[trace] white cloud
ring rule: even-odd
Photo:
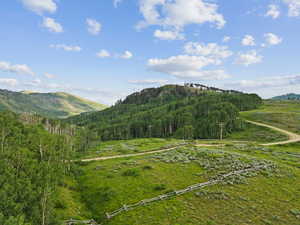
[[[243,39],[242,40],[242,45],[247,46],[255,46],[255,40],[253,36],[249,35],[245,35]]]
[[[17,64],[13,65],[8,62],[0,61],[0,71],[7,72],[15,73],[17,74],[24,75],[22,74],[30,75],[34,75],[34,73],[27,65],[23,64]]]
[[[277,45],[281,43],[282,42],[282,38],[281,38],[276,35],[272,33],[267,33],[265,34],[264,35],[265,39],[267,43],[267,44],[272,45]]]
[[[106,58],[111,56],[111,54],[106,50],[103,49],[101,50],[96,54],[98,56],[96,57],[102,58]]]
[[[62,44],[57,44],[55,45],[50,45],[51,48],[62,49],[65,51],[67,51],[80,52],[82,50],[80,46],[73,46]]]
[[[11,86],[15,86],[19,83],[18,82],[16,79],[4,78],[0,78],[0,84]]]
[[[230,57],[233,53],[229,50],[227,46],[219,46],[218,44],[214,43],[209,43],[206,45],[202,43],[192,42],[188,42],[184,47],[185,54],[186,53],[192,55],[197,55],[208,56],[214,59],[218,62],[218,64],[222,62],[219,60],[224,59]]]
[[[44,13],[44,12],[53,13],[57,10],[57,6],[55,2],[52,0],[22,0],[23,5],[28,9],[40,15]]]
[[[289,11],[288,15],[291,17],[299,17],[300,15],[300,1],[298,0],[283,0],[283,2],[287,4],[289,9]]]
[[[277,19],[280,15],[280,10],[278,5],[271,4],[268,6],[268,10],[265,15],[267,17],[272,17],[273,19]]]
[[[116,9],[119,5],[120,4],[121,4],[123,0],[113,0],[113,4]]]
[[[218,5],[211,3],[206,2],[202,0],[176,0],[172,1],[166,0],[140,0],[140,11],[144,18],[144,20],[138,23],[137,28],[143,28],[152,25],[159,25],[165,27],[171,27],[179,30],[183,29],[187,25],[193,24],[214,23],[218,28],[222,28],[226,22],[221,14],[218,13]]]
[[[236,63],[239,64],[243,65],[248,66],[252,64],[262,63],[263,56],[259,55],[256,50],[252,50],[245,53],[239,53],[237,60],[236,58]]]
[[[217,64],[215,60],[207,57],[201,56],[178,55],[180,56],[174,56],[164,59],[153,58],[148,60],[148,68],[153,71],[172,75],[178,78],[187,79],[205,80],[210,79],[224,79],[230,77],[223,70],[205,71],[200,70],[206,66],[213,64]]]
[[[48,73],[46,73],[43,75],[49,79],[52,79],[56,77],[56,75]]]
[[[100,32],[102,27],[101,23],[94,19],[92,19],[88,18],[86,21],[88,28],[88,32],[93,35],[98,35]]]
[[[135,80],[129,81],[130,84],[139,85],[162,85],[167,83],[168,82],[167,80],[159,79],[148,79],[144,80]]]
[[[225,36],[222,41],[225,43],[229,42],[231,39],[231,37],[229,36]]]
[[[129,59],[133,57],[133,55],[130,51],[126,51],[121,55],[118,57],[125,59]]]
[[[233,87],[237,89],[248,90],[246,91],[253,90],[257,90],[262,88],[264,89],[266,88],[283,87],[294,85],[299,85],[300,83],[300,75],[285,75],[283,76],[270,76],[262,78],[255,80],[241,80],[232,82],[226,85]]]
[[[43,20],[42,26],[46,28],[50,31],[55,33],[59,33],[63,32],[63,28],[61,24],[57,23],[53,18],[45,17]]]
[[[154,34],[154,38],[155,37],[162,40],[183,40],[184,38],[184,34],[181,33],[177,31],[166,30],[166,31],[159,30],[155,30]]]

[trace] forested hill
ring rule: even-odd
[[[52,118],[64,118],[73,115],[79,114],[83,112],[98,111],[104,109],[105,107],[104,105],[100,104],[80,98],[70,94],[62,92],[52,93],[43,93],[21,92],[16,92],[5,90],[0,90],[0,111],[8,110],[17,113],[36,113],[40,115]]]
[[[255,94],[245,94],[240,92],[205,89],[198,87],[172,85],[168,85],[158,88],[150,88],[133,94],[129,96],[123,101],[119,101],[115,106],[99,112],[78,115],[67,119],[68,121],[79,125],[88,126],[90,131],[96,131],[98,138],[103,140],[120,139],[140,138],[145,137],[166,137],[189,138],[217,138],[220,134],[220,123],[224,123],[224,136],[234,131],[242,128],[242,123],[238,118],[239,111],[254,109],[262,103],[262,99]]]
[[[284,95],[274,97],[271,99],[276,100],[300,100],[300,94],[297,94],[292,93]]]

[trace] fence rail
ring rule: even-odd
[[[222,175],[215,179],[205,182],[192,185],[187,187],[187,188],[171,192],[149,199],[145,199],[133,204],[129,205],[124,205],[120,208],[112,212],[108,213],[106,213],[106,218],[109,220],[121,213],[127,211],[132,210],[138,207],[147,205],[157,201],[161,201],[175,196],[182,195],[186,193],[206,187],[218,184],[222,182],[227,178],[235,175],[239,175],[244,174],[250,172],[261,170],[267,168],[267,166],[255,166],[257,167],[247,168],[242,170],[234,171],[224,175]]]
[[[69,225],[81,224],[92,225],[101,225],[96,222],[97,221],[91,220],[77,220],[71,219],[64,222],[66,223],[64,224]]]

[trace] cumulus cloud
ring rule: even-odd
[[[22,74],[29,75],[34,75],[34,73],[27,65],[23,64],[18,64],[12,65],[11,63],[3,61],[0,61],[0,71],[7,72],[15,73],[17,74],[24,75]]]
[[[128,82],[131,84],[144,86],[145,85],[162,85],[167,83],[168,82],[167,80],[159,79],[147,79],[143,80],[134,80]]]
[[[189,43],[185,44],[184,49],[185,53],[191,55],[198,55],[207,56],[212,58],[216,60],[217,64],[219,64],[222,62],[219,60],[224,59],[230,57],[233,53],[229,50],[227,46],[219,46],[218,44],[214,43],[209,43],[207,44],[195,42],[187,42]]]
[[[276,35],[272,33],[267,33],[265,34],[264,35],[265,39],[268,45],[277,45],[281,43],[282,42],[282,38],[281,38]]]
[[[45,17],[43,20],[42,26],[48,29],[50,32],[59,33],[63,32],[63,28],[61,24],[57,23],[53,18]]]
[[[184,38],[184,34],[181,33],[177,31],[173,31],[169,30],[164,31],[160,30],[156,30],[154,33],[154,37],[155,37],[162,40],[183,40]]]
[[[98,35],[100,32],[102,27],[101,23],[94,19],[88,18],[86,21],[88,28],[87,28],[89,33],[93,35]]]
[[[55,2],[52,0],[21,0],[24,6],[28,9],[40,15],[44,13],[44,12],[53,13],[57,10],[57,6]]]
[[[239,53],[238,58],[236,60],[236,64],[240,64],[243,65],[248,66],[252,64],[262,63],[263,56],[259,55],[256,50],[252,50],[245,53]]]
[[[65,50],[63,51],[67,51],[80,52],[82,50],[80,46],[73,46],[62,44],[57,44],[53,45],[54,44],[50,45],[50,48],[61,49]]]
[[[291,17],[299,17],[300,15],[300,1],[298,0],[283,0],[283,2],[287,4],[289,9],[289,11],[288,15]]]
[[[265,15],[267,17],[272,17],[273,19],[277,19],[280,15],[280,14],[279,6],[277,5],[271,4],[268,6],[268,10]]]
[[[218,11],[218,5],[213,3],[209,3],[202,0],[176,0],[172,1],[166,0],[140,0],[140,11],[144,18],[145,19],[137,24],[137,28],[140,29],[152,25],[159,25],[165,27],[171,27],[175,29],[179,30],[183,29],[186,25],[195,24],[211,23],[215,24],[218,28],[222,28],[226,22],[223,17]]]
[[[12,87],[17,85],[18,83],[19,82],[15,79],[5,78],[0,78],[0,84],[10,86]]]
[[[255,40],[253,36],[249,35],[245,35],[243,39],[242,40],[242,45],[247,46],[255,46]]]
[[[225,43],[229,42],[231,39],[231,37],[229,36],[225,36],[222,41]]]
[[[128,50],[126,51],[118,57],[125,59],[129,59],[133,57],[133,54],[129,51]]]
[[[111,56],[111,54],[106,50],[103,49],[101,50],[96,54],[98,56],[96,57],[102,58],[106,58]]]
[[[205,71],[201,70],[204,67],[209,65],[216,64],[215,60],[207,57],[201,56],[178,55],[180,56],[174,56],[164,59],[153,58],[148,60],[148,67],[150,70],[171,75],[172,75],[178,78],[187,79],[203,80],[214,79],[224,79],[230,76],[222,70]]]
[[[242,90],[251,91],[261,89],[271,88],[278,87],[290,86],[295,85],[299,85],[300,83],[300,75],[285,75],[283,76],[271,76],[262,78],[255,80],[242,80],[236,81],[226,84],[226,86],[228,86],[233,87],[233,88]]]

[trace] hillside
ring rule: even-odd
[[[21,92],[16,92],[5,90],[0,90],[0,111],[9,110],[18,113],[36,113],[43,116],[54,118],[64,118],[73,115],[79,114],[83,112],[98,111],[104,109],[105,107],[104,105],[89,101],[67,93],[62,92],[52,93],[36,93],[27,91]]]
[[[271,98],[274,100],[300,100],[300,94],[289,93],[289,94],[278,96]]]
[[[167,85],[157,88],[152,88],[146,89],[128,96],[125,100],[119,102],[114,106],[103,111],[99,112],[84,114],[68,118],[68,121],[76,124],[90,127],[90,129],[97,132],[102,140],[113,140],[150,137],[165,138],[171,137],[188,139],[197,138],[216,138],[220,136],[220,123],[224,123],[224,136],[229,134],[242,128],[242,124],[238,117],[240,111],[248,110],[257,108],[262,102],[261,98],[254,94],[247,94],[231,91],[225,91],[218,89],[207,89],[203,90],[203,86],[196,87],[175,85]]]
[[[61,207],[57,209],[59,219],[64,220],[73,218],[84,221],[93,218],[100,224],[115,225],[134,225],[145,224],[149,225],[198,224],[210,225],[233,224],[247,224],[252,225],[281,224],[298,225],[300,216],[299,180],[300,176],[299,143],[269,146],[267,142],[275,142],[281,139],[265,140],[267,144],[257,143],[258,126],[254,132],[250,132],[248,141],[243,142],[227,140],[219,141],[198,140],[193,142],[170,139],[138,139],[103,142],[85,153],[84,159],[93,159],[77,163],[76,176],[68,178],[60,189],[59,197]],[[257,109],[241,113],[241,117],[254,119],[259,113],[268,114],[266,118],[273,118],[271,113],[279,109],[285,116],[279,117],[271,123],[276,127],[281,127],[281,120],[299,112],[299,105],[293,102],[285,103],[273,101],[267,102]],[[191,187],[213,181],[223,175],[242,170],[245,168],[258,168],[257,171],[231,176],[222,182],[209,186],[204,186],[198,189]],[[168,151],[151,153],[154,149],[169,149]],[[285,131],[295,131],[292,127],[285,126]],[[267,135],[271,130],[262,130]],[[174,150],[169,148],[178,145]],[[150,154],[135,154],[146,152]]]

